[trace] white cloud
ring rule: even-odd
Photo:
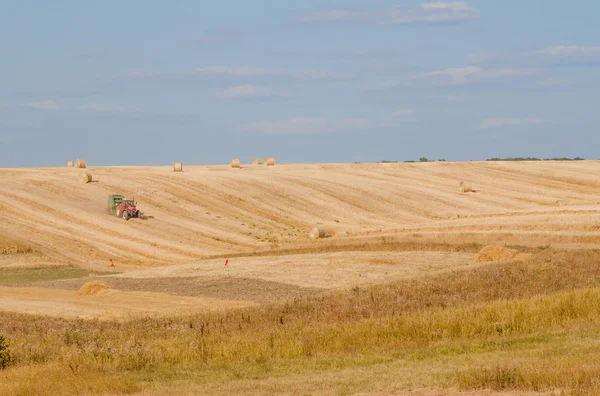
[[[238,77],[249,77],[272,76],[279,76],[287,74],[285,71],[278,69],[261,68],[251,67],[238,67],[216,66],[212,66],[210,67],[206,67],[194,69],[196,73],[205,74],[222,75],[226,75]]]
[[[123,112],[127,111],[126,108],[118,106],[106,105],[95,103],[89,103],[83,105],[77,106],[77,109],[81,111],[98,112]]]
[[[295,72],[272,68],[240,67],[216,66],[212,66],[195,69],[195,73],[215,75],[222,75],[234,77],[243,77],[247,78],[254,77],[275,77],[279,76],[296,78],[303,80],[333,80],[348,79],[352,77],[352,74],[345,72],[332,72],[316,70],[312,70],[307,72]]]
[[[0,119],[0,125],[6,125],[7,127],[16,128],[28,128],[33,126],[34,124],[33,123],[29,121],[25,121],[13,120],[9,121],[4,119]]]
[[[572,84],[572,82],[568,80],[564,80],[546,79],[548,80],[541,81],[536,84],[537,86],[542,87],[550,87],[563,86],[567,86]]]
[[[267,121],[249,124],[244,126],[243,129],[272,134],[299,133],[319,133],[340,131],[347,130],[361,130],[396,127],[406,122],[415,120],[415,111],[407,109],[403,109],[397,111],[386,117],[380,120],[375,120],[364,118],[351,118],[337,119],[320,118],[298,117],[280,121]]]
[[[495,118],[488,118],[483,121],[479,126],[480,129],[487,129],[508,126],[527,126],[536,125],[542,123],[543,121],[539,119],[529,118],[523,119],[497,117]]]
[[[141,72],[132,72],[127,74],[126,73],[126,77],[133,79],[136,79],[150,77],[152,76],[152,74]]]
[[[545,64],[555,62],[565,62],[573,60],[583,61],[593,59],[595,60],[600,58],[600,46],[565,46],[561,45],[541,49],[533,51],[471,54],[468,58],[469,63],[478,65],[494,63],[511,64]]]
[[[54,101],[48,100],[49,101],[44,101],[32,102],[25,104],[21,104],[20,107],[25,107],[37,109],[42,110],[55,110],[59,108],[58,104]]]
[[[463,99],[462,97],[455,95],[435,95],[430,98],[434,99],[438,99],[446,101],[449,104],[454,104],[462,101]]]
[[[232,99],[241,98],[260,98],[277,97],[282,98],[291,96],[291,94],[286,92],[275,92],[268,88],[254,85],[246,84],[248,85],[241,85],[235,86],[228,88],[223,91],[218,93],[217,95],[222,98]]]
[[[362,10],[340,9],[334,9],[305,15],[298,18],[298,22],[309,23],[357,22],[363,23],[382,24],[402,24],[451,22],[462,21],[479,17],[480,13],[468,5],[466,1],[461,1],[447,2],[439,1],[410,6],[399,6],[386,9],[370,9]]]
[[[444,79],[458,84],[462,84],[475,81],[500,79],[527,75],[532,73],[534,71],[519,69],[484,69],[477,66],[465,66],[467,67],[455,68],[450,68],[431,72],[423,73],[422,77],[428,78],[435,77],[440,77]]]
[[[491,54],[487,53],[489,54],[470,54],[468,57],[468,62],[472,64],[479,64],[487,62],[498,58],[498,54]]]
[[[189,69],[163,73],[141,72],[133,72],[127,73],[116,78],[131,80],[156,79],[162,79],[177,78],[196,75],[209,76],[220,76],[230,78],[246,79],[257,78],[284,78],[308,81],[333,80],[345,80],[353,77],[352,73],[337,71],[324,71],[320,70],[298,71],[294,71],[275,68],[267,68],[247,66],[232,67],[230,66],[214,65],[193,69]]]
[[[328,128],[328,120],[324,118],[312,118],[299,117],[281,121],[266,121],[249,124],[245,128],[265,133],[274,133],[317,132]]]
[[[352,74],[345,72],[329,72],[325,71],[311,70],[313,71],[298,74],[297,77],[301,79],[316,80],[342,80],[352,78]]]
[[[542,55],[557,57],[581,56],[600,55],[600,46],[557,46],[553,47],[549,47],[541,50],[535,51],[535,54]]]
[[[220,46],[233,44],[242,40],[243,36],[243,32],[237,29],[220,29],[208,30],[203,33],[199,38],[195,40],[195,43],[202,45],[209,45]]]
[[[411,109],[402,109],[394,112],[388,117],[388,120],[395,121],[413,121],[416,119],[415,116],[415,111]]]
[[[448,3],[440,1],[437,2],[427,3],[421,5],[422,8],[432,10],[451,10],[454,12],[468,11],[470,8],[465,1],[457,1]]]
[[[451,68],[425,73],[424,74],[425,77],[440,76],[445,76],[450,77],[453,81],[458,82],[466,82],[466,79],[470,76],[476,75],[481,73],[482,69],[478,67],[474,66],[469,66],[461,68]]]
[[[405,84],[405,82],[400,80],[388,80],[386,81],[381,81],[377,82],[369,83],[365,85],[365,89],[378,91],[379,90],[387,90],[395,88]]]

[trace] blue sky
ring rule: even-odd
[[[585,0],[573,2],[547,0],[393,1],[388,0],[222,1],[116,1],[88,2],[65,0],[53,2],[0,0],[0,167],[62,165],[66,159],[85,158],[92,165],[167,165],[177,160],[190,164],[224,164],[236,156],[247,162],[254,157],[274,156],[280,162],[341,162],[419,159],[478,160],[496,156],[582,156],[589,159],[600,158],[596,149],[600,144],[598,101],[600,89],[600,26],[596,23],[600,2]]]

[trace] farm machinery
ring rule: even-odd
[[[113,194],[108,196],[108,213],[121,217],[126,220],[133,217],[137,218],[141,218],[141,213],[136,207],[135,201],[132,199],[128,199],[121,195]]]

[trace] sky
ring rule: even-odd
[[[67,159],[84,158],[91,165],[168,165],[177,160],[187,164],[227,164],[232,157],[248,162],[255,157],[274,157],[280,163],[405,161],[425,158],[461,161],[514,156],[600,158],[600,117],[598,109],[600,86],[600,2],[589,0],[573,2],[546,0],[393,1],[389,0],[219,1],[74,1],[0,0],[0,167],[62,166]]]

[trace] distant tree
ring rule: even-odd
[[[534,157],[517,157],[499,158],[495,157],[493,158],[485,160],[488,161],[579,161],[584,160],[584,158],[578,157],[573,158],[563,157],[558,157],[548,158],[542,159]]]
[[[421,162],[429,162],[429,161],[426,157],[422,157],[418,160]]]

